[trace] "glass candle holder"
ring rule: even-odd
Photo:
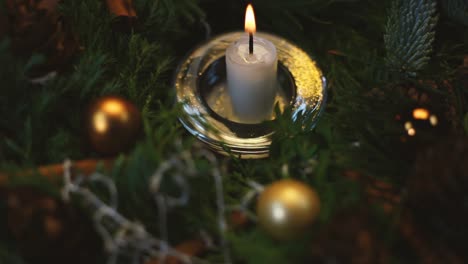
[[[233,110],[226,83],[226,73],[225,52],[229,45],[243,36],[245,32],[233,32],[216,37],[197,48],[184,59],[176,71],[174,82],[177,103],[181,104],[183,112],[179,118],[184,127],[193,135],[219,153],[227,155],[235,155],[241,158],[263,158],[268,156],[271,137],[274,131],[272,123],[275,118],[274,111],[270,120],[259,124],[250,124],[242,123]],[[313,123],[303,124],[303,129],[312,129],[324,107],[326,99],[326,80],[313,59],[301,49],[283,38],[258,31],[257,35],[270,41],[276,46],[278,59],[277,86],[277,93],[275,97],[275,103],[282,112],[288,106],[292,107],[292,120],[296,122],[304,120],[298,116],[304,116]]]

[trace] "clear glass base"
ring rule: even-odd
[[[272,130],[267,121],[260,124],[242,124],[232,109],[231,100],[227,92],[226,79],[225,51],[229,45],[243,36],[245,32],[233,32],[216,37],[193,51],[181,64],[176,73],[174,83],[176,94],[177,102],[182,104],[183,113],[179,119],[187,130],[214,150],[222,154],[231,154],[246,158],[262,158],[268,156],[271,140]],[[274,35],[258,32],[258,36],[269,40],[276,46],[278,58],[278,93],[276,97],[276,102],[282,111],[286,106],[292,106],[292,120],[297,121],[299,115],[305,115],[314,120],[312,126],[315,124],[324,106],[326,94],[326,81],[316,63],[301,49],[284,39]],[[309,127],[304,127],[304,129],[313,129]],[[274,115],[270,118],[274,120]]]

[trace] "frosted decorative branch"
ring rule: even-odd
[[[166,241],[154,237],[146,231],[143,225],[137,222],[130,221],[120,214],[117,210],[117,192],[114,183],[102,174],[95,173],[85,181],[83,175],[78,175],[75,180],[72,180],[72,174],[71,170],[72,164],[70,160],[65,160],[63,164],[64,172],[63,177],[64,181],[64,185],[62,189],[62,196],[65,201],[70,201],[71,195],[79,196],[91,209],[93,213],[93,220],[96,229],[104,241],[105,247],[109,254],[108,261],[109,264],[117,263],[120,256],[124,255],[131,258],[131,263],[137,264],[150,258],[157,258],[162,259],[168,256],[174,256],[184,263],[205,263],[204,261],[189,256],[170,247]],[[85,182],[94,182],[103,183],[110,195],[110,205],[106,204],[87,188],[83,186]]]

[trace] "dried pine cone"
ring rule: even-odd
[[[32,264],[39,263],[57,264],[66,263],[74,264],[89,263],[97,263],[97,259],[101,253],[101,241],[94,231],[94,228],[89,220],[77,210],[30,188],[18,187],[7,191],[5,197],[7,205],[8,227],[11,236],[15,238],[16,243],[22,256],[27,262]]]
[[[79,47],[75,37],[67,28],[63,20],[57,11],[57,7],[59,0],[6,0],[6,16],[0,13],[0,16],[7,17],[0,20],[0,39],[6,35],[11,39],[13,51],[18,54],[27,57],[34,53],[44,54],[46,58],[45,64],[35,68],[31,74],[31,77],[37,77],[51,71],[62,69],[69,64],[70,60],[79,49]]]
[[[431,248],[433,252],[448,252],[463,259],[468,262],[468,249],[465,240],[468,235],[468,228],[466,224],[468,219],[468,138],[456,138],[443,141],[423,152],[416,160],[414,172],[409,179],[407,192],[407,200],[405,209],[411,216],[418,231],[427,238],[427,246]]]

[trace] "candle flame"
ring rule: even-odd
[[[256,25],[254,13],[253,8],[251,4],[250,3],[247,7],[245,17],[245,31],[248,33],[252,33],[252,34],[256,32]]]

